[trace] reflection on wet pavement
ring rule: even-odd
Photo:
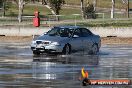
[[[0,44],[0,88],[15,88],[13,87],[20,88],[70,88],[78,88],[82,87],[81,83],[78,79],[81,74],[80,70],[83,66],[89,73],[89,78],[92,79],[132,79],[132,50],[132,45],[104,45],[102,46],[99,54],[97,55],[84,55],[83,52],[75,53],[71,55],[67,56],[63,55],[47,55],[33,56],[29,46],[28,44],[19,44],[15,43],[17,44]],[[131,88],[132,86],[131,85],[125,86],[126,85],[122,86],[87,86],[87,88]]]

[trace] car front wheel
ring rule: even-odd
[[[62,53],[65,55],[67,55],[71,53],[71,48],[69,44],[66,44],[63,49]]]

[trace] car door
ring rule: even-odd
[[[84,28],[82,28],[80,29],[82,33],[83,40],[82,44],[83,42],[83,47],[85,51],[87,51],[91,50],[93,44],[92,37],[93,36],[92,31],[91,33],[88,29]]]
[[[82,40],[83,42],[82,38],[82,34],[80,30],[81,29],[75,29],[75,30],[71,38],[70,45],[71,43],[72,50],[76,50],[74,51],[78,50],[82,50],[83,48],[82,47],[83,45]]]

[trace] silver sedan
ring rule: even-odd
[[[99,49],[101,45],[101,40],[99,35],[96,35],[91,32],[91,31],[86,28],[81,27],[77,26],[58,26],[54,27],[46,33],[43,34],[32,41],[31,45],[31,49],[33,52],[33,54],[37,54],[37,55],[41,53],[51,53],[60,52],[64,54],[69,54],[73,51],[87,51],[89,55],[90,54],[97,54],[99,51]]]

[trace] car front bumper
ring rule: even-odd
[[[62,52],[63,48],[63,46],[59,45],[50,45],[37,47],[37,45],[31,45],[31,49],[32,51],[45,52]]]

